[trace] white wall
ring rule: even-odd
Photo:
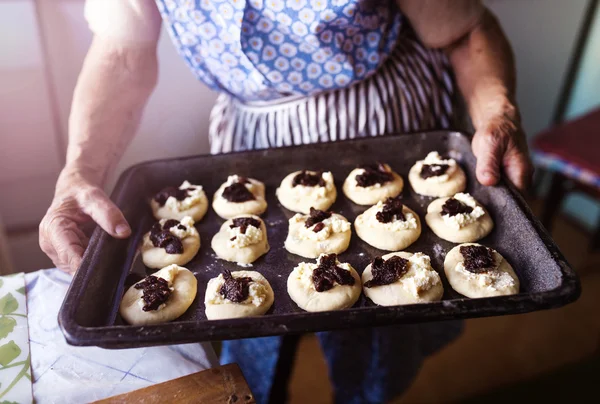
[[[524,128],[530,138],[548,126],[551,121],[557,99],[581,20],[588,0],[519,0],[486,0],[486,4],[497,16],[514,50],[517,67],[517,99],[521,110]]]
[[[600,106],[600,10],[597,10],[595,16],[584,51],[577,76],[566,113],[566,118],[574,118]]]
[[[46,84],[45,67],[39,40],[40,34],[36,18],[35,6],[33,0],[0,1],[0,191],[0,212],[7,227],[35,224],[48,205],[53,193],[53,184],[60,168],[51,106]]]

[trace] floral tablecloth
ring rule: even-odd
[[[13,275],[0,277],[0,403],[25,403],[32,402],[32,389],[28,332],[27,311],[24,274]]]

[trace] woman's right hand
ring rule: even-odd
[[[131,234],[131,230],[121,211],[113,203],[98,184],[86,178],[81,170],[66,167],[61,173],[57,182],[53,202],[41,222],[39,228],[39,240],[40,246],[58,268],[66,272],[73,273],[78,269],[84,252],[89,240],[83,230],[82,226],[93,221],[113,237],[120,238],[127,238]]]

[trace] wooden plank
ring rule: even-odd
[[[144,388],[95,402],[101,404],[135,403],[152,404],[177,403],[182,404],[194,403],[203,404],[221,403],[232,404],[254,404],[255,400],[238,365],[234,364],[228,364]]]

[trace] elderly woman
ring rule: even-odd
[[[531,167],[515,101],[515,72],[510,47],[495,17],[477,0],[409,0],[385,1],[361,0],[115,0],[87,0],[86,17],[95,36],[82,69],[74,95],[69,128],[69,142],[66,163],[57,182],[55,198],[40,226],[40,245],[59,268],[73,273],[78,268],[87,240],[80,226],[91,219],[113,237],[126,238],[132,233],[122,213],[104,193],[102,186],[135,132],[145,104],[157,81],[156,43],[163,23],[179,52],[197,79],[220,93],[209,123],[211,153],[219,153],[451,127],[457,121],[457,88],[462,93],[475,130],[472,145],[477,161],[476,178],[484,185],[495,185],[503,174],[522,190],[530,179]],[[406,388],[425,356],[453,338],[461,327],[455,323],[378,328],[319,334],[338,402],[385,402]],[[222,362],[239,362],[259,402],[268,401],[282,338],[268,338],[227,342],[223,346]]]

